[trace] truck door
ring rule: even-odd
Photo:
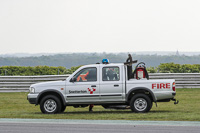
[[[98,80],[99,70],[98,72],[99,68],[97,67],[87,67],[89,68],[84,68],[75,74],[68,84],[67,83],[66,90],[67,98],[67,102],[72,103],[88,103],[95,102],[99,101],[99,78]]]
[[[101,71],[99,72],[101,73],[100,80],[100,100],[103,101],[111,102],[112,101],[117,102],[122,101],[123,82],[121,68],[117,66],[105,66],[100,68]]]

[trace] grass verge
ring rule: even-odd
[[[200,103],[199,105],[200,97],[200,89],[177,89],[177,94],[176,98],[180,101],[178,105],[174,105],[173,102],[159,103],[157,108],[154,104],[150,112],[142,114],[133,113],[129,110],[111,110],[105,109],[100,106],[94,106],[93,112],[88,112],[88,107],[84,108],[79,108],[67,107],[64,113],[52,115],[42,114],[38,106],[33,105],[29,103],[26,99],[28,93],[0,93],[0,118],[23,118],[46,119],[88,119],[93,120],[91,119],[100,120],[149,120],[158,121],[156,120],[163,121],[200,121]]]

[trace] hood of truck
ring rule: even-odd
[[[65,85],[65,81],[51,81],[47,82],[43,82],[34,84],[29,87],[33,87],[35,89],[35,93],[39,93],[45,90],[53,90],[64,91]]]
[[[66,83],[63,81],[49,81],[47,82],[43,82],[32,84],[31,87],[38,87],[51,86],[56,86],[61,85]]]

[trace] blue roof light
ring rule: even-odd
[[[102,62],[104,64],[109,64],[109,59],[103,59]]]

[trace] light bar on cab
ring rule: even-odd
[[[102,62],[104,64],[109,64],[109,59],[103,59]]]

